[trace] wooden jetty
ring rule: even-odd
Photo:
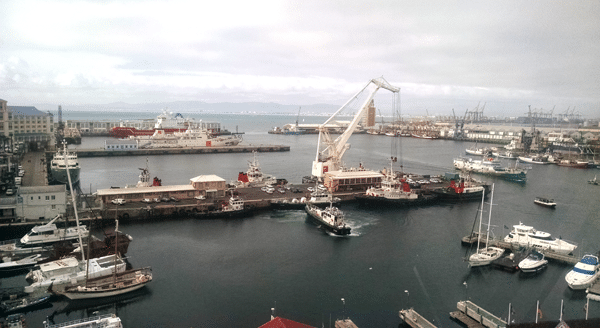
[[[478,306],[470,301],[458,301],[457,306],[458,312],[461,312],[462,314],[454,312],[450,314],[452,318],[454,318],[460,321],[466,325],[471,328],[482,327],[484,326],[490,328],[503,328],[507,327],[507,323],[486,310]],[[473,321],[480,324],[478,327]]]
[[[120,150],[116,151],[112,150],[96,149],[78,149],[77,154],[79,158],[90,157],[105,157],[128,156],[139,156],[162,155],[193,154],[233,153],[247,153],[255,151],[260,152],[279,152],[290,151],[290,146],[280,145],[261,145],[257,146],[251,145],[239,145],[235,146],[212,147],[194,148],[173,148],[151,149],[142,149]],[[47,156],[51,158],[54,152],[48,152]]]
[[[335,323],[335,328],[359,328],[351,320],[347,318],[348,319],[336,320]]]
[[[551,250],[538,250],[539,252],[544,254],[545,258],[574,265],[578,263],[581,258],[573,255],[569,255],[557,253]],[[497,239],[490,239],[489,242],[490,246],[498,247],[510,250],[515,252],[520,250],[524,247],[518,245],[507,242]],[[470,244],[477,243],[477,231],[472,234],[466,236],[461,239],[461,244]],[[480,244],[485,245],[485,240],[483,237],[480,241]]]
[[[407,324],[414,328],[436,328],[436,326],[434,325],[419,314],[413,309],[409,308],[410,309],[404,309],[399,311],[399,315],[402,320]]]

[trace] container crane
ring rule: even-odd
[[[319,133],[316,156],[312,166],[312,175],[321,181],[324,176],[325,172],[339,170],[343,168],[342,158],[344,154],[350,147],[348,140],[357,127],[366,110],[377,91],[381,88],[386,89],[394,93],[394,99],[401,89],[391,85],[382,77],[374,79],[371,79],[367,84],[328,119],[318,127]],[[343,110],[363,92],[370,86],[373,87],[368,96],[361,106],[344,132],[333,141],[326,126],[330,122]]]

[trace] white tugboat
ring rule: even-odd
[[[257,158],[257,152],[253,150],[253,160],[248,162],[248,168],[246,172],[240,172],[238,175],[238,180],[232,184],[237,187],[262,187],[268,185],[277,185],[277,180],[274,176],[263,174],[259,162]]]

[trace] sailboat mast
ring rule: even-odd
[[[482,193],[482,203],[480,209],[479,226],[477,242],[477,254],[479,251],[480,244],[481,238],[481,230],[482,220],[483,210],[485,195],[485,188]]]
[[[74,213],[76,219],[76,223],[78,232],[78,238],[81,252],[82,260],[86,258],[84,253],[79,221],[78,214],[77,205],[72,185],[71,175],[70,175],[68,159],[67,146],[66,142],[63,142],[63,147],[64,151],[63,155],[64,155],[67,177],[70,191],[73,205]]]
[[[489,234],[491,222],[491,217],[493,201],[494,188],[494,184],[492,184],[492,188],[490,200],[489,216],[488,223],[487,232],[486,249],[488,248],[489,240]]]

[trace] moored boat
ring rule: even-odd
[[[34,254],[21,259],[13,260],[11,258],[5,257],[2,259],[3,261],[0,265],[0,272],[4,272],[17,270],[21,270],[35,265],[42,260],[46,258],[39,254]]]
[[[248,162],[248,168],[246,172],[239,172],[237,181],[232,183],[235,187],[260,187],[268,185],[274,185],[278,183],[277,179],[273,176],[264,174],[260,166],[259,162],[257,158],[257,152],[253,150],[253,160]]]
[[[459,158],[454,160],[454,167],[460,170],[499,177],[509,181],[522,182],[526,182],[526,176],[527,170],[515,167],[503,167],[499,161],[492,158],[480,160],[474,160],[471,158]]]
[[[526,258],[519,262],[518,266],[521,271],[525,273],[535,273],[540,271],[547,267],[548,262],[542,253],[536,251],[532,251]]]
[[[339,235],[350,235],[351,228],[346,224],[345,219],[344,213],[336,207],[331,205],[324,209],[317,206],[311,204],[307,204],[305,209],[309,216],[314,221],[326,230],[334,234]]]
[[[70,299],[86,299],[108,297],[115,296],[131,292],[140,289],[152,281],[152,273],[150,268],[145,268],[128,270],[111,276],[102,277],[93,279],[89,279],[84,283],[80,285],[66,287],[63,291],[55,292],[58,294],[65,296]]]
[[[536,154],[532,154],[528,155],[518,156],[518,160],[522,162],[542,165],[549,164],[553,163],[549,160],[549,156],[542,155]]]
[[[453,180],[450,181],[450,185],[445,188],[438,188],[433,190],[433,193],[440,197],[443,200],[470,200],[479,199],[482,195],[486,189],[484,185],[475,181],[469,177],[461,178],[459,182],[457,183]]]
[[[114,314],[107,314],[81,319],[55,324],[50,324],[46,321],[44,321],[44,328],[78,328],[91,327],[114,328],[123,328],[120,318]]]
[[[491,153],[493,154],[492,155],[499,158],[512,159],[517,159],[518,157],[517,153],[510,151],[495,151]]]
[[[565,159],[558,161],[556,164],[560,166],[576,168],[588,168],[588,162],[586,161],[579,161],[568,159]]]
[[[525,247],[532,247],[544,251],[548,250],[562,254],[571,254],[577,247],[576,243],[569,242],[562,239],[553,238],[549,232],[538,231],[531,226],[526,226],[520,222],[518,225],[513,225],[513,230],[503,239],[514,246]]]
[[[481,156],[490,156],[492,155],[492,151],[491,149],[486,147],[484,148],[479,148],[476,146],[468,148],[465,151],[467,154]]]
[[[598,277],[600,273],[600,265],[598,257],[593,255],[584,255],[583,257],[575,266],[565,277],[566,282],[570,288],[576,290],[585,289],[591,286]]]
[[[138,148],[147,149],[178,148],[198,148],[213,147],[234,146],[240,143],[243,140],[237,136],[215,136],[205,129],[189,129],[182,132],[174,132],[170,135],[163,130],[156,130],[152,136],[140,136],[130,137],[138,142]]]
[[[68,164],[68,170],[70,177],[71,183],[75,185],[79,182],[80,171],[80,167],[77,155],[75,152],[68,152],[65,146],[62,150],[59,146],[59,148],[52,158],[50,166],[50,178],[53,183],[63,184],[67,184],[69,182],[69,178],[67,176],[67,162]]]
[[[483,266],[491,264],[494,261],[498,259],[504,254],[505,250],[501,248],[497,247],[489,246],[489,237],[491,222],[491,214],[492,210],[493,200],[494,185],[492,185],[489,214],[487,229],[487,233],[485,247],[486,248],[480,249],[481,237],[481,230],[485,192],[482,192],[482,201],[480,209],[479,224],[479,228],[477,246],[477,251],[471,255],[468,259],[469,266],[472,267]]]

